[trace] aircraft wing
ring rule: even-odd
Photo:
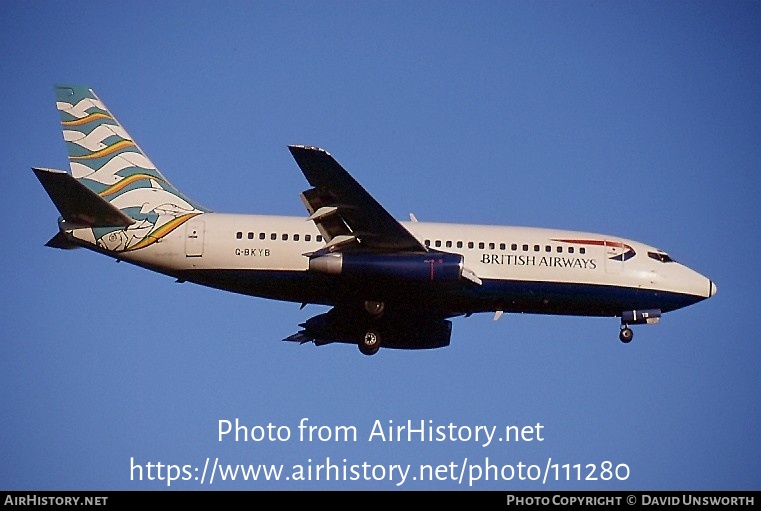
[[[395,219],[326,151],[320,148],[294,145],[289,147],[293,156],[312,188],[302,193],[301,198],[310,214],[309,220],[314,221],[327,242],[327,248],[332,251],[348,252],[353,251],[386,252],[427,252],[426,247]]]

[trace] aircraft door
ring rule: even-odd
[[[617,274],[623,272],[624,257],[625,247],[619,242],[605,240],[605,268],[607,272]]]
[[[185,244],[186,254],[187,257],[200,257],[203,255],[204,235],[204,221],[200,219],[192,219],[186,223],[186,240]]]

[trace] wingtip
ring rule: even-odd
[[[292,154],[303,151],[308,152],[319,152],[329,154],[325,149],[315,146],[300,145],[296,144],[293,144],[288,146],[288,147]]]
[[[32,167],[32,171],[38,176],[42,175],[51,174],[67,174],[67,172],[63,170],[49,168],[39,167]]]
[[[284,342],[296,342],[300,344],[303,344],[314,341],[314,338],[310,336],[304,331],[302,330],[281,340]]]

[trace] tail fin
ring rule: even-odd
[[[118,251],[135,250],[149,245],[170,232],[193,216],[208,211],[182,194],[170,184],[91,89],[81,86],[59,85],[55,87],[59,112],[73,179],[35,171],[64,218],[68,220],[59,202],[65,202],[64,207],[71,218],[88,218],[94,211],[98,220],[85,226],[93,230],[82,240],[94,242],[103,249]],[[77,200],[64,200],[71,194],[60,192],[63,188],[77,195]],[[82,188],[73,184],[74,179]],[[59,193],[51,193],[51,188]],[[85,193],[86,188],[92,195]]]

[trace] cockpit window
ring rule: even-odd
[[[674,262],[674,261],[668,254],[661,252],[648,252],[648,256],[653,259],[657,260],[664,263]]]

